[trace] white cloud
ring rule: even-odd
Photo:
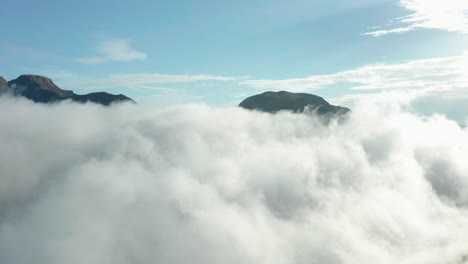
[[[275,264],[292,263],[409,263],[413,264],[460,263],[467,259],[468,207],[468,131],[440,116],[421,118],[388,105],[388,100],[354,108],[351,117],[345,124],[324,127],[312,116],[283,113],[273,115],[251,112],[236,108],[215,109],[199,105],[160,109],[135,105],[123,105],[104,108],[99,106],[62,103],[50,106],[35,104],[28,101],[0,98],[0,112],[15,115],[0,115],[0,246],[0,263],[87,263],[91,264],[156,263],[271,263]]]
[[[468,33],[468,1],[462,0],[399,0],[400,5],[411,12],[411,14],[394,20],[390,25],[397,24],[397,28],[380,30],[364,33],[366,35],[371,35],[377,37],[388,34],[406,32],[419,29],[435,29],[453,32]]]
[[[429,92],[434,92],[438,91],[462,93],[468,91],[468,52],[458,56],[418,60],[395,64],[378,64],[368,65],[354,69],[325,75],[313,75],[308,77],[279,80],[264,79],[244,81],[240,84],[262,90],[285,90],[299,92],[308,92],[339,84],[348,86],[351,90],[373,90],[377,91],[390,89],[409,90],[423,90]]]
[[[120,39],[108,37],[101,37],[95,49],[97,55],[83,58],[79,59],[79,62],[86,64],[101,64],[116,61],[125,62],[139,60],[144,60],[147,58],[147,54],[143,52],[139,51],[135,49],[131,46],[131,41],[124,39]]]

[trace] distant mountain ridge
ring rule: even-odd
[[[285,110],[295,112],[302,112],[307,109],[313,110],[314,111],[321,116],[326,116],[330,117],[337,116],[342,116],[347,114],[351,111],[349,108],[332,105],[324,99],[316,95],[304,93],[293,93],[284,91],[274,92],[269,91],[249,97],[242,101],[238,106],[250,110],[256,110],[270,113],[274,113]]]
[[[90,102],[107,106],[113,103],[122,102],[131,102],[135,103],[132,99],[122,94],[116,95],[103,92],[99,92],[82,95],[75,94],[73,91],[60,89],[50,78],[38,75],[28,75],[20,75],[18,78],[7,82],[4,78],[0,77],[0,94],[4,93],[8,93],[14,96],[21,96],[39,103],[51,103],[66,100],[70,100],[82,103]]]

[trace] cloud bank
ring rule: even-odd
[[[364,35],[370,35],[376,37],[394,33],[401,33],[421,29],[434,29],[447,31],[451,32],[468,33],[468,1],[460,0],[400,0],[399,5],[411,12],[409,15],[397,18],[389,24],[392,25],[397,24],[397,27],[372,31],[364,33]]]
[[[468,258],[468,165],[468,131],[441,116],[422,117],[403,111],[397,103],[369,102],[353,109],[352,117],[344,124],[325,127],[312,116],[283,113],[272,115],[233,108],[212,108],[202,105],[188,105],[160,109],[131,105],[121,105],[108,108],[92,105],[81,105],[64,102],[53,106],[34,104],[28,101],[0,98],[0,112],[0,122],[0,259],[1,263],[205,263],[466,263]]]
[[[143,52],[139,51],[135,49],[131,46],[131,41],[126,39],[120,39],[108,37],[102,37],[95,48],[97,55],[83,58],[79,59],[79,62],[85,64],[102,64],[115,61],[124,62],[139,60],[144,60],[147,58],[147,54]]]

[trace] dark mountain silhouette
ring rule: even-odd
[[[92,93],[83,95],[77,95],[72,91],[60,89],[52,80],[46,77],[37,75],[20,75],[17,79],[9,81],[6,86],[4,78],[0,78],[0,92],[7,92],[15,96],[22,96],[38,103],[51,103],[66,100],[70,100],[82,103],[90,102],[108,106],[113,103],[120,102],[134,102],[132,99],[121,94],[115,95],[103,92]]]
[[[317,113],[322,116],[327,116],[331,117],[336,116],[342,116],[350,112],[350,109],[345,107],[337,106],[332,105],[321,97],[312,94],[302,93],[293,93],[284,91],[274,92],[271,91],[249,97],[242,101],[239,106],[246,109],[255,110],[271,113],[275,113],[279,111],[286,110],[294,112],[302,112],[307,108]]]
[[[95,93],[91,93],[84,95],[74,95],[72,99],[73,101],[85,103],[88,102],[98,103],[106,106],[111,104],[115,102],[122,102],[129,101],[134,102],[133,100],[126,96],[121,94],[117,95],[110,94],[105,92],[97,92]]]

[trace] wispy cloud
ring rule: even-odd
[[[354,69],[349,70],[326,75],[313,75],[309,77],[279,80],[266,79],[254,80],[247,80],[240,83],[243,85],[261,90],[285,90],[299,92],[308,92],[332,86],[341,85],[353,90],[367,90],[378,91],[391,89],[410,90],[442,91],[446,92],[451,91],[468,91],[468,54],[466,51],[463,55],[429,59],[417,60],[396,64],[378,64],[368,65]]]
[[[54,68],[50,69],[35,69],[27,68],[27,70],[42,75],[52,78],[61,87],[67,89],[86,89],[91,90],[98,89],[123,88],[156,89],[151,85],[164,84],[191,83],[214,82],[232,82],[244,79],[244,77],[237,77],[202,74],[172,74],[150,73],[139,73],[117,74],[113,74],[105,76],[90,76],[77,74],[66,70]]]
[[[84,64],[101,64],[110,62],[114,61],[127,62],[127,61],[144,60],[147,58],[147,54],[143,52],[139,51],[135,49],[131,46],[131,41],[127,39],[122,39],[107,37],[101,37],[95,48],[97,54],[93,56],[81,58],[77,61]]]
[[[156,84],[179,83],[187,83],[209,81],[233,81],[237,78],[232,77],[209,75],[192,75],[186,74],[176,75],[152,73],[138,73],[134,74],[121,74],[111,75],[101,78],[96,78],[81,76],[77,78],[65,80],[69,85],[73,85],[89,89],[103,89],[119,87],[127,88],[142,87],[146,85]]]
[[[367,32],[363,34],[366,35],[370,35],[375,37],[379,37],[385,35],[395,33],[403,33],[415,30],[415,28],[409,27],[398,27],[400,28],[389,29],[375,30],[377,31]]]
[[[396,19],[389,24],[396,27],[378,30],[364,33],[364,35],[370,35],[376,37],[394,33],[401,33],[419,29],[435,29],[453,32],[468,33],[468,1],[464,0],[400,0],[399,2],[402,7],[410,11],[411,14]]]
[[[146,104],[144,103],[152,104],[156,103],[160,106],[176,105],[181,104],[188,103],[201,102],[204,100],[204,96],[198,95],[193,94],[188,91],[184,89],[178,89],[145,85],[136,87],[141,89],[150,90],[152,94],[146,94],[138,96],[133,98],[139,103]]]

